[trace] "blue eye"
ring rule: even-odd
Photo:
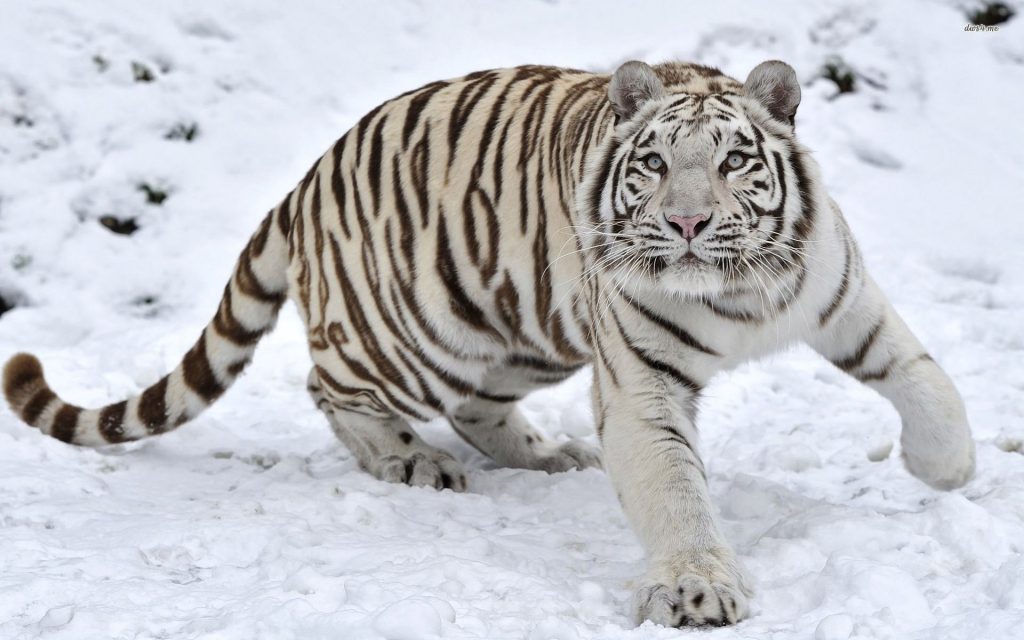
[[[663,171],[665,167],[664,160],[657,153],[651,153],[644,157],[642,161],[648,169],[659,173]]]
[[[725,166],[730,170],[735,170],[741,168],[745,164],[746,160],[745,156],[737,152],[732,152],[727,157],[725,161]]]

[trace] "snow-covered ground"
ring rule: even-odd
[[[939,494],[911,478],[898,463],[898,418],[888,404],[803,348],[717,379],[702,410],[703,447],[726,531],[758,585],[752,618],[733,628],[685,632],[631,623],[628,602],[644,559],[603,472],[552,474],[494,468],[438,422],[422,428],[427,438],[452,450],[469,466],[470,492],[461,495],[385,484],[363,474],[317,413],[303,390],[308,363],[300,321],[289,307],[245,378],[204,417],[165,437],[107,450],[77,449],[44,437],[0,408],[0,638],[462,638],[560,640],[592,638],[1024,639],[1024,233],[1021,187],[1024,181],[1024,14],[991,33],[967,32],[961,4],[929,0],[738,3],[509,2],[149,1],[0,0],[0,296],[17,307],[0,318],[0,361],[21,349],[39,354],[57,391],[82,405],[100,405],[138,391],[174,365],[212,314],[235,256],[259,220],[328,145],[374,104],[425,82],[483,68],[536,62],[608,70],[627,58],[699,60],[741,77],[762,59],[783,58],[796,66],[805,89],[797,126],[860,239],[873,274],[965,396],[978,444],[978,477],[962,490]],[[585,374],[526,400],[531,417],[553,434],[592,434]],[[835,84],[818,76],[829,56],[840,55],[857,73],[857,91],[834,98]],[[133,235],[114,234],[99,221],[139,225]]]

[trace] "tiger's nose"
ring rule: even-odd
[[[667,217],[668,223],[686,240],[693,240],[708,224],[710,216],[707,214],[698,214],[689,216],[671,215]]]

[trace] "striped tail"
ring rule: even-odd
[[[288,233],[290,225],[289,198],[266,217],[241,254],[215,316],[175,370],[135,397],[92,411],[64,402],[47,385],[39,359],[29,354],[19,353],[8,361],[3,370],[3,391],[12,409],[23,421],[60,440],[78,445],[94,446],[135,440],[169,431],[195,417],[222,395],[248,364],[261,337],[272,329],[287,293]]]

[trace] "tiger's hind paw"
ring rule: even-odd
[[[447,453],[437,449],[416,450],[406,455],[393,454],[381,457],[369,465],[369,471],[378,479],[394,483],[403,483],[411,486],[424,487],[432,487],[438,490],[449,489],[458,492],[466,491],[467,484],[466,475],[462,464]]]

